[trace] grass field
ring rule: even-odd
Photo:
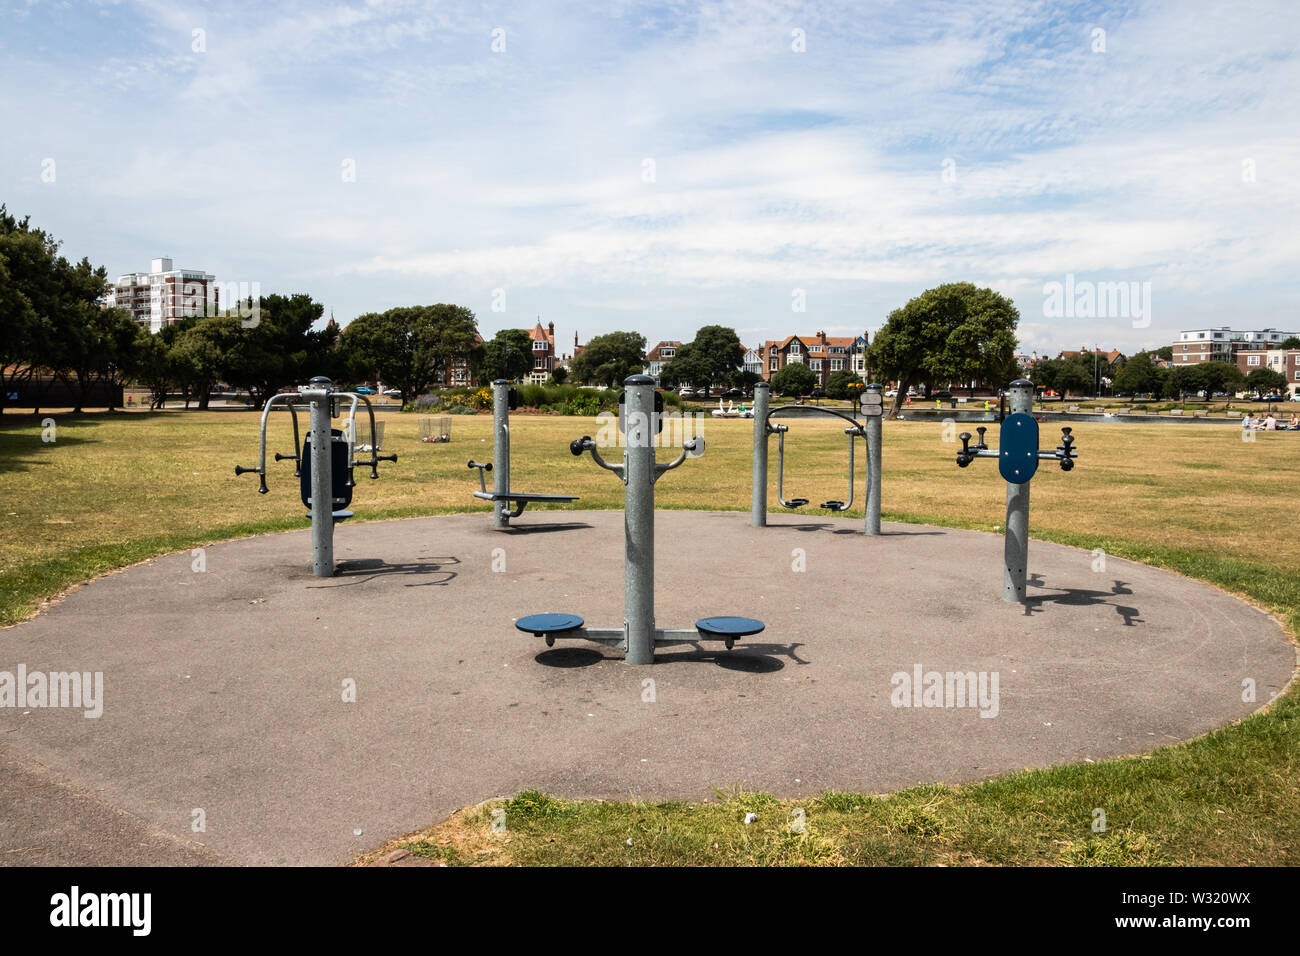
[[[491,805],[464,812],[413,839],[412,851],[455,863],[1191,863],[1290,863],[1300,831],[1300,696],[1294,688],[1268,712],[1205,737],[1134,759],[1029,772],[960,788],[922,787],[883,798],[829,793],[805,807],[809,832],[794,835],[787,822],[794,806],[736,788],[705,804],[569,803],[527,791],[510,798],[508,837],[489,836]],[[77,581],[151,556],[223,538],[306,526],[291,463],[270,466],[270,495],[258,496],[256,476],[234,477],[233,466],[256,463],[257,413],[214,411],[57,416],[53,442],[38,418],[5,415],[0,424],[0,623],[12,625]],[[1032,536],[1140,560],[1209,581],[1257,602],[1300,632],[1300,542],[1291,531],[1285,496],[1300,474],[1300,433],[1257,433],[1250,443],[1229,427],[1114,424],[1076,427],[1080,465],[1068,475],[1044,464],[1033,486]],[[991,461],[958,470],[939,423],[886,422],[882,505],[885,518],[991,531],[1003,521],[1002,484]],[[415,416],[388,412],[385,451],[400,455],[374,483],[359,476],[352,507],[361,520],[489,509],[470,495],[478,480],[465,461],[491,459],[491,417],[454,416],[451,444],[421,444]],[[512,488],[579,494],[575,508],[620,508],[622,487],[613,477],[568,453],[568,441],[597,431],[592,419],[520,415],[512,420]],[[707,419],[702,426],[709,446],[704,460],[667,476],[655,489],[658,507],[748,511],[752,422]],[[798,421],[787,436],[787,492],[816,501],[844,496],[847,440],[835,424]],[[1105,835],[1090,832],[1091,808],[1105,805],[1112,822]],[[288,418],[279,419],[268,451],[289,451]],[[759,813],[755,825],[742,825],[745,812]],[[1044,444],[1056,433],[1045,423]]]

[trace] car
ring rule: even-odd
[[[376,394],[376,390],[373,388],[365,386],[358,386],[355,390],[358,395],[372,395]]]
[[[819,387],[813,389],[811,393],[811,397],[816,399],[825,398],[826,396],[825,390]]]
[[[683,388],[679,390],[679,397],[685,399],[694,398],[695,396],[694,390],[690,388]]]
[[[898,395],[898,391],[895,387],[895,389],[889,389],[884,393],[884,397],[890,398],[894,398]]]
[[[390,397],[400,397],[402,393],[400,390],[393,388],[385,389],[381,392],[382,395]]]
[[[931,392],[930,394],[929,399],[947,401],[952,399],[953,397],[951,392],[946,390]]]

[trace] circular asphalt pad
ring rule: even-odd
[[[1015,770],[1131,754],[1197,735],[1252,712],[1284,689],[1296,667],[1296,651],[1274,619],[1232,596],[1177,575],[1071,548],[1031,541],[1029,604],[1003,603],[1000,536],[892,523],[875,539],[860,534],[861,521],[773,516],[768,529],[751,528],[746,513],[657,513],[657,624],[682,629],[704,617],[734,615],[761,619],[767,629],[726,651],[721,643],[664,648],[653,666],[628,666],[614,649],[578,640],[545,641],[515,629],[515,618],[545,611],[580,615],[590,628],[623,626],[623,512],[526,512],[509,531],[495,531],[487,513],[339,526],[336,535],[337,577],[311,578],[308,531],[237,540],[152,561],[80,586],[50,610],[0,636],[0,670],[103,672],[102,717],[71,708],[0,708],[0,757],[47,772],[160,833],[238,863],[341,863],[395,835],[432,823],[459,807],[527,787],[572,797],[701,799],[732,783],[794,797],[832,788],[879,793],[925,781],[963,782]],[[12,791],[3,801],[14,829],[29,810]]]

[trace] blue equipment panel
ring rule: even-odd
[[[745,617],[725,616],[718,616],[699,620],[695,622],[696,629],[702,633],[717,635],[724,638],[731,638],[755,634],[763,631],[766,627],[762,621]]]
[[[1009,483],[1021,484],[1029,481],[1035,473],[1038,465],[1039,433],[1037,421],[1029,414],[1017,413],[1008,416],[1001,424],[998,466],[1002,477]]]
[[[340,429],[332,429],[331,434],[333,439],[331,448],[333,511],[345,508],[352,502],[352,489],[349,482],[350,474],[349,445]],[[311,509],[311,444],[310,435],[304,441],[300,459],[301,499],[304,506]]]
[[[555,634],[583,627],[584,619],[576,615],[561,613],[543,613],[525,616],[515,621],[517,629],[537,635],[550,633]]]

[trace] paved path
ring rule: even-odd
[[[458,807],[529,786],[568,796],[703,798],[734,782],[792,797],[831,788],[881,792],[923,781],[969,781],[1013,770],[1134,753],[1202,733],[1256,709],[1240,699],[1243,679],[1255,679],[1259,703],[1283,689],[1294,671],[1297,653],[1274,620],[1239,600],[1187,579],[1110,557],[1101,573],[1088,552],[1033,542],[1029,607],[1002,603],[999,536],[892,523],[874,540],[855,532],[861,521],[773,517],[773,528],[752,529],[745,513],[659,512],[658,625],[684,628],[703,615],[739,614],[763,618],[769,629],[736,649],[666,649],[655,666],[634,669],[600,646],[572,642],[552,649],[513,628],[513,618],[538,611],[573,611],[599,627],[622,622],[622,512],[529,512],[503,534],[485,513],[341,526],[335,546],[342,573],[330,581],[311,578],[306,530],[208,546],[201,573],[187,551],[92,581],[28,623],[0,632],[0,671],[103,671],[103,715],[89,720],[75,709],[0,710],[0,862],[138,862],[341,863],[395,835],[432,823]],[[997,709],[892,706],[893,676],[921,671],[997,673]],[[191,829],[196,809],[203,812],[205,831]],[[356,684],[356,702],[342,700],[349,681]]]

